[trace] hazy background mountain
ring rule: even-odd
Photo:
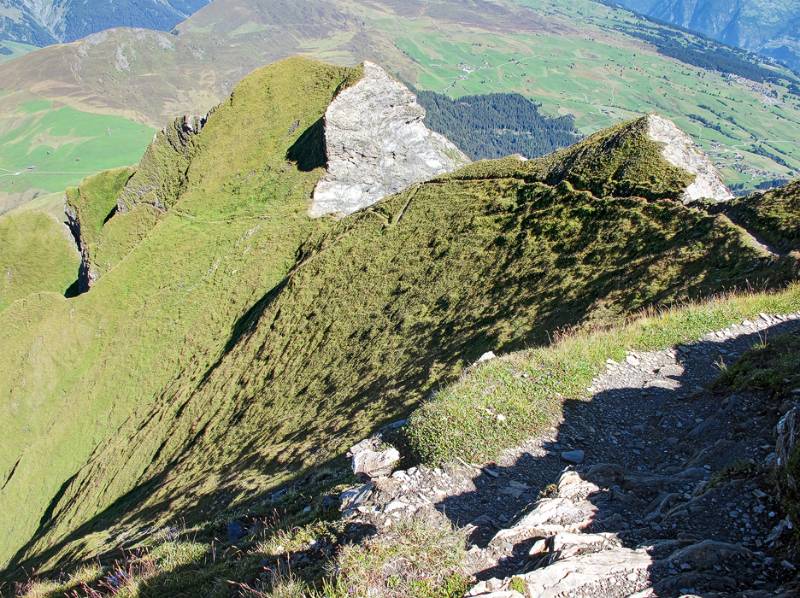
[[[800,72],[800,0],[614,0],[614,2],[656,19],[700,33],[727,44],[749,50],[780,61]]]
[[[92,0],[0,0],[0,41],[6,40],[40,46],[77,40],[93,33],[116,27],[138,27],[157,30],[168,30],[209,2],[209,0],[116,0],[109,2],[99,2]]]

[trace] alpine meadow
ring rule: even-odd
[[[703,3],[533,0],[241,0],[126,2],[96,8],[73,0],[0,0],[0,595],[15,598],[193,597],[278,598],[790,597],[800,593],[800,154],[800,84],[791,32],[770,22],[771,13],[800,20],[800,5],[776,1]]]

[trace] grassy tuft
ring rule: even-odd
[[[343,547],[336,560],[335,576],[325,589],[324,594],[338,598],[371,596],[377,598],[459,598],[469,589],[470,580],[461,569],[465,553],[465,538],[445,521],[432,522],[421,518],[400,521],[395,528],[389,532],[367,540],[362,544]]]
[[[764,337],[762,342],[744,355],[733,365],[725,369],[716,383],[716,387],[743,390],[766,391],[777,401],[792,397],[792,391],[800,392],[800,333],[791,333],[772,338]]]

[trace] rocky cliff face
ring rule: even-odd
[[[648,16],[697,32],[726,44],[750,50],[783,62],[795,70],[800,69],[800,39],[797,34],[800,23],[800,13],[797,2],[778,0],[615,0],[612,4],[619,4]]]
[[[405,86],[394,80],[380,66],[367,62],[364,67],[364,76],[358,83],[340,93],[325,113],[325,136],[328,172],[315,189],[310,214],[315,217],[333,214],[346,215],[372,204],[386,196],[401,191],[413,184],[453,170],[469,162],[468,158],[453,144],[442,136],[429,130],[424,124],[425,111],[417,102],[416,98]]]
[[[682,200],[687,203],[699,199],[710,199],[720,202],[732,199],[733,195],[723,182],[721,176],[707,156],[699,149],[691,138],[677,127],[673,122],[657,115],[648,115],[647,120],[647,132],[651,139],[664,144],[662,156],[666,161],[695,175],[695,181],[687,187],[683,193]]]
[[[149,204],[161,211],[166,211],[176,200],[186,182],[186,174],[195,150],[194,137],[202,131],[208,117],[184,116],[177,119],[170,125],[157,134],[153,142],[147,150],[135,174],[125,187],[117,201],[117,208],[120,213],[128,212],[135,206],[141,204]]]

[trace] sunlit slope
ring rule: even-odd
[[[257,72],[237,86],[234,96],[214,113],[197,141],[199,146],[187,173],[187,185],[180,198],[138,245],[102,277],[92,291],[73,300],[40,295],[6,309],[0,317],[0,519],[0,562],[6,561],[31,536],[64,482],[75,473],[101,440],[115,435],[134,407],[143,408],[175,379],[204,371],[218,358],[238,318],[279,281],[293,264],[297,248],[310,231],[326,225],[306,218],[307,202],[321,171],[302,172],[286,160],[287,151],[301,134],[321,117],[338,88],[356,71],[292,59]]]
[[[63,295],[76,281],[79,258],[75,245],[64,224],[45,209],[35,209],[19,210],[0,216],[0,312],[17,300],[36,292],[47,291]],[[63,201],[57,199],[56,204],[63,206]]]
[[[664,198],[680,192],[691,178],[662,161],[659,146],[644,139],[640,122],[594,137],[572,152],[526,163],[511,159],[478,163],[452,175],[414,187],[351,216],[304,245],[296,265],[276,288],[263,294],[234,329],[224,354],[207,369],[192,368],[174,376],[155,402],[140,405],[115,434],[104,441],[57,499],[33,538],[13,564],[45,561],[52,565],[112,548],[123,538],[134,541],[145,530],[169,520],[198,521],[265,496],[265,492],[342,454],[352,441],[372,429],[401,416],[486,350],[506,351],[548,341],[553,332],[566,327],[614,321],[643,307],[695,298],[739,286],[780,284],[788,276],[790,261],[773,258],[727,220]],[[600,147],[610,155],[609,162],[627,165],[589,176],[582,157],[593,156]],[[593,194],[574,185],[613,190],[631,188],[633,173],[647,173],[634,187],[652,199]],[[561,167],[567,160],[573,167],[567,173]]]

